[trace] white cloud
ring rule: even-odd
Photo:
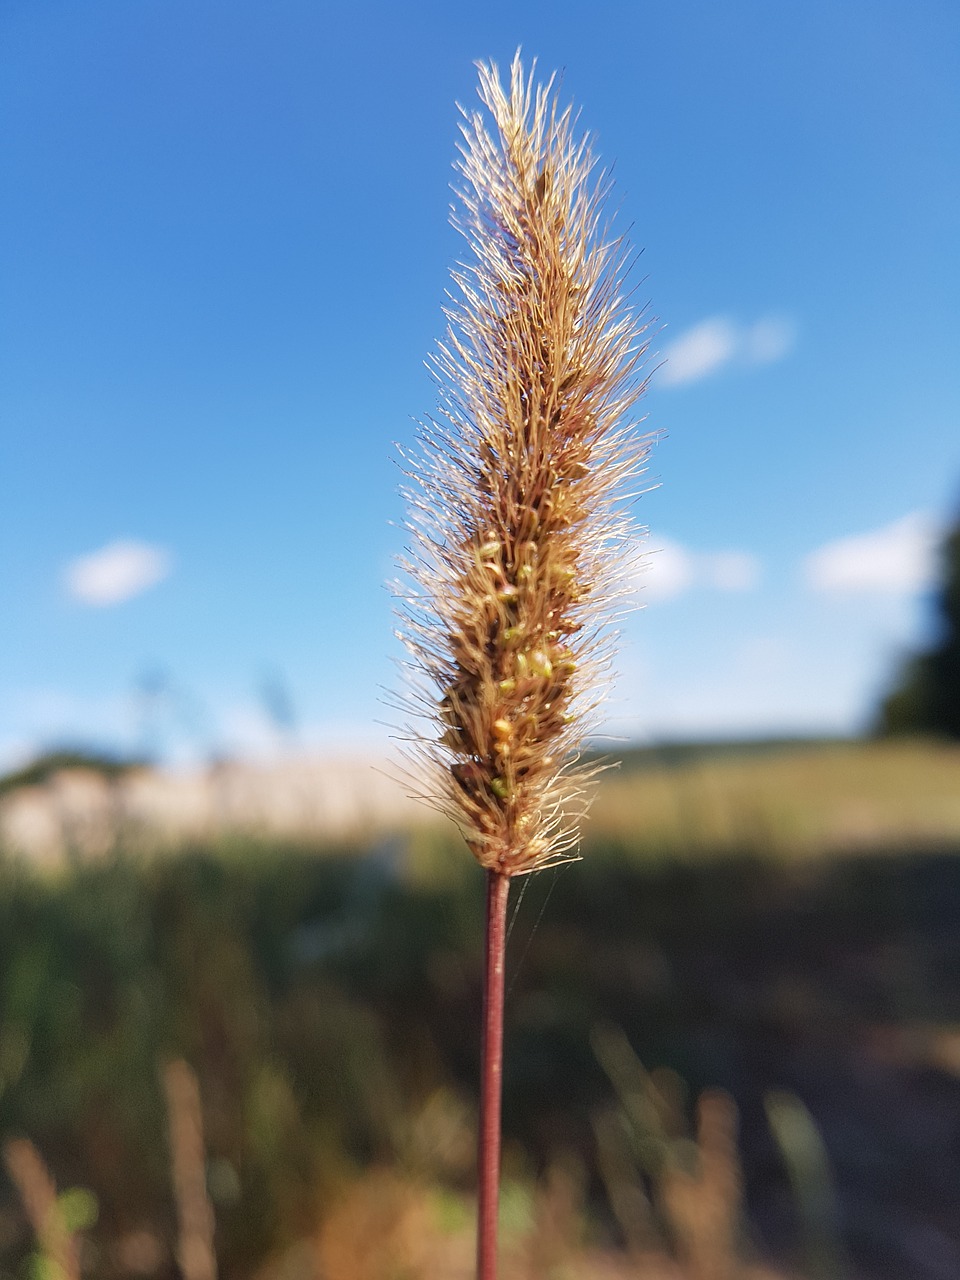
[[[675,598],[694,588],[707,588],[727,592],[749,591],[756,586],[760,577],[760,561],[753,555],[743,551],[696,552],[666,538],[654,538],[644,556],[638,582],[645,600],[662,600]]]
[[[774,363],[783,358],[791,351],[796,340],[796,328],[792,321],[782,316],[766,316],[741,331],[740,340],[741,356],[750,365],[761,365]]]
[[[165,579],[171,571],[171,557],[165,549],[130,540],[118,540],[94,552],[76,559],[66,567],[65,582],[68,594],[82,603],[94,606],[106,606],[116,604],[134,597]]]
[[[728,318],[716,317],[702,322],[687,331],[667,346],[665,353],[666,362],[659,375],[661,384],[671,386],[699,380],[714,372],[732,359],[737,349],[737,330]]]
[[[803,563],[806,582],[815,590],[834,594],[875,593],[899,595],[912,594],[930,587],[936,579],[936,557],[939,534],[936,522],[926,513],[914,512],[879,529],[830,542],[808,555]]]
[[[639,585],[643,590],[644,599],[669,599],[682,594],[692,586],[694,578],[693,558],[687,550],[678,544],[665,539],[658,539],[656,544],[644,556],[640,570]]]
[[[747,367],[773,363],[785,357],[793,347],[796,339],[796,328],[792,321],[783,316],[768,315],[749,325],[741,325],[729,317],[717,316],[705,320],[689,329],[668,345],[664,353],[666,361],[658,376],[662,386],[676,386],[700,380],[733,362]]]
[[[758,558],[750,553],[735,551],[724,551],[700,555],[701,573],[707,584],[719,590],[733,592],[748,591],[757,586],[760,576],[760,563]]]

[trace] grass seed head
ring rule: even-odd
[[[418,455],[406,460],[411,555],[404,565],[411,583],[400,609],[419,720],[418,753],[429,766],[431,799],[456,820],[479,864],[510,876],[570,857],[585,804],[587,772],[575,762],[603,690],[613,612],[628,584],[633,533],[625,506],[625,481],[641,472],[650,438],[638,436],[631,413],[644,386],[637,373],[644,356],[643,325],[625,301],[626,245],[608,235],[603,211],[608,188],[569,109],[560,107],[552,82],[539,87],[516,56],[505,89],[494,65],[479,65],[482,111],[463,115],[455,223],[469,245],[468,262],[452,273],[457,291],[446,311],[449,326],[433,360],[441,412],[420,428]]]

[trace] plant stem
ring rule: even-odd
[[[478,1203],[477,1280],[497,1280],[497,1239],[500,1166],[504,991],[504,966],[506,942],[506,916],[510,877],[489,869],[487,877],[481,1078],[480,1115],[478,1151]]]

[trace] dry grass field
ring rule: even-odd
[[[676,745],[628,752],[602,777],[579,864],[528,878],[510,945],[505,1113],[508,1173],[503,1280],[703,1280],[707,1276],[923,1280],[960,1273],[957,1134],[960,1123],[960,748],[923,742]],[[83,1234],[95,1280],[130,1274],[136,1245],[138,1275],[175,1280],[176,1245],[158,1063],[176,1052],[197,1072],[211,1163],[220,1275],[249,1280],[431,1280],[472,1274],[472,1133],[480,950],[480,879],[456,832],[358,762],[222,766],[188,776],[58,768],[0,788],[0,830],[8,832],[0,874],[0,1138],[30,1138],[59,1186],[87,1188],[100,1216]],[[23,1274],[36,1246],[13,1186],[0,1184],[0,1280]],[[698,1149],[697,1102],[719,1091],[737,1105],[737,1141]],[[597,1052],[612,1027],[630,1044],[635,1085]],[[795,1152],[770,1121],[770,1107],[808,1118]],[[810,1174],[809,1141],[822,1150],[822,1170]],[[646,1090],[638,1131],[632,1102]]]
[[[689,858],[705,853],[747,853],[792,858],[891,848],[932,849],[960,842],[960,746],[916,741],[786,745],[761,751],[750,747],[694,751],[678,756],[652,750],[627,754],[620,767],[605,774],[590,818],[589,839],[611,839],[644,855]]]
[[[960,842],[960,746],[918,741],[714,745],[633,749],[602,775],[585,833],[586,847],[609,843],[634,856],[653,859],[752,854],[780,859],[843,854],[861,850],[935,849]],[[42,863],[57,863],[68,853],[99,856],[117,845],[166,848],[238,834],[266,841],[366,839],[424,828],[455,834],[446,822],[407,797],[396,767],[386,760],[296,757],[270,764],[230,762],[178,773],[142,768],[109,776],[87,767],[59,768],[41,780],[0,791],[0,847]]]

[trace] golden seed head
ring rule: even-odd
[[[623,586],[625,554],[633,535],[623,507],[623,481],[639,472],[650,441],[631,435],[630,411],[643,388],[636,374],[644,354],[643,327],[622,300],[626,247],[602,239],[604,184],[593,182],[590,146],[575,135],[573,115],[558,105],[551,83],[537,87],[516,58],[505,89],[494,66],[480,65],[480,95],[487,113],[464,114],[458,226],[468,241],[472,260],[453,274],[460,296],[448,310],[449,328],[434,360],[442,397],[439,419],[420,428],[420,456],[410,462],[408,496],[414,550],[408,570],[416,586],[402,611],[423,714],[439,704],[440,729],[422,735],[422,750],[434,770],[439,800],[459,824],[478,862],[512,876],[570,857],[583,807],[583,773],[570,768],[590,723],[606,658],[603,626]]]

